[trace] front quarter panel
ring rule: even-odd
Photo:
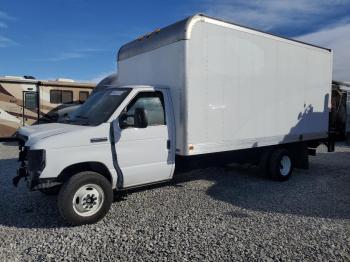
[[[44,139],[34,145],[31,149],[46,149],[46,165],[39,178],[55,178],[66,168],[75,164],[87,162],[98,162],[104,164],[111,173],[113,185],[117,184],[116,183],[117,176],[113,166],[113,162],[111,152],[111,148],[109,132],[109,122],[96,127],[92,127],[88,129],[84,129],[79,132],[74,132],[67,134],[54,136],[49,138]],[[92,142],[97,140],[99,142]]]

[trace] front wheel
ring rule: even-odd
[[[272,179],[280,181],[285,181],[289,179],[292,173],[294,166],[294,162],[290,153],[287,149],[281,148],[276,150],[271,154],[271,155],[269,163],[269,168],[270,174]]]
[[[73,176],[63,184],[58,196],[58,208],[61,215],[66,222],[71,225],[91,224],[101,220],[106,215],[110,208],[113,198],[113,193],[111,184],[105,177],[95,172],[88,171],[79,173]]]

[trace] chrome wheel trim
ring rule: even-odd
[[[290,157],[286,155],[285,155],[281,158],[280,163],[280,174],[283,176],[287,176],[289,173],[291,169],[291,165],[292,165]]]
[[[88,184],[82,186],[78,189],[74,195],[72,202],[74,211],[80,216],[86,217],[91,216],[97,213],[101,208],[103,204],[104,200],[104,193],[101,187],[95,184]]]

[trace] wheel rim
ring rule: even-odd
[[[291,161],[289,157],[285,155],[281,158],[280,163],[280,172],[282,176],[287,176],[289,174],[291,167]]]
[[[74,211],[79,215],[84,217],[91,216],[97,213],[100,209],[104,201],[104,193],[101,187],[95,184],[88,184],[79,188],[76,192],[73,198],[72,202]]]

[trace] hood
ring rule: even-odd
[[[61,124],[63,123],[50,123],[48,124],[43,124],[24,127],[20,128],[18,132],[21,136],[25,136],[28,137],[28,141],[31,140],[31,141],[35,140],[37,141],[41,139],[68,132],[76,130],[80,130],[87,127],[83,126],[75,125]]]
[[[19,136],[23,136],[27,137],[25,145],[33,149],[54,149],[65,148],[91,145],[91,139],[104,137],[102,138],[108,138],[104,143],[109,143],[110,123],[104,123],[98,126],[90,126],[72,125],[60,123],[50,123],[48,124],[44,124],[32,126],[24,127],[19,130]],[[103,143],[98,143],[100,145]]]

